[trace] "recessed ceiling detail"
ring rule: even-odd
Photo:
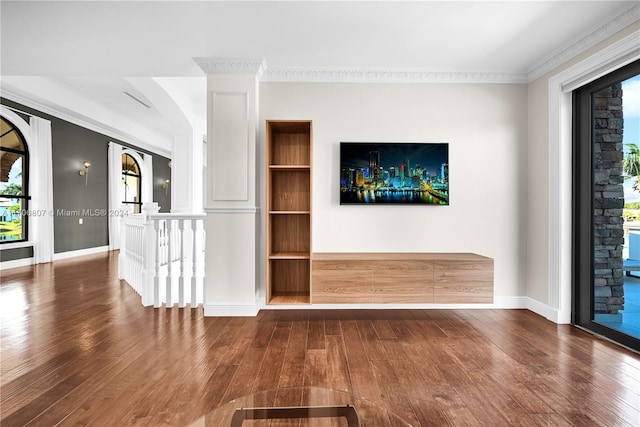
[[[143,106],[147,108],[151,109],[151,106],[141,100],[135,96],[130,93],[126,91],[123,92],[123,93]]]

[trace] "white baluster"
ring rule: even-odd
[[[140,261],[141,247],[142,236],[141,235],[142,229],[137,225],[134,230],[135,234],[134,250],[135,264],[134,276],[136,284],[136,289],[139,295],[142,293],[140,278],[141,265]]]
[[[202,232],[200,233],[201,243],[201,248],[199,253],[199,257],[202,274],[200,281],[202,293],[202,298],[201,300],[203,304],[206,299],[205,274],[206,276],[206,258],[205,254],[206,244],[205,246],[206,238],[206,230],[204,226],[204,219],[199,222],[202,224]]]
[[[166,299],[166,308],[169,308],[173,306],[172,289],[172,262],[174,251],[174,246],[172,240],[172,224],[173,220],[165,220],[166,224],[167,234],[170,237],[167,239],[168,245],[168,268],[167,272],[165,297]]]
[[[158,308],[162,306],[160,295],[160,279],[161,253],[161,247],[160,247],[162,239],[161,235],[160,222],[157,220],[153,220],[153,225],[156,236],[155,255],[155,264],[154,285],[153,287],[154,307]]]
[[[184,261],[185,257],[184,250],[185,237],[184,232],[184,219],[180,219],[179,222],[180,253],[179,261],[180,259],[179,267],[180,271],[179,284],[179,302],[178,304],[180,308],[184,308],[186,305],[185,295],[184,276]]]
[[[198,235],[197,231],[198,227],[198,219],[193,219],[189,222],[192,233],[192,252],[191,256],[192,262],[191,292],[191,309],[196,308],[198,304],[197,299],[197,270],[198,262],[197,241]]]
[[[139,251],[138,249],[139,243],[139,230],[137,226],[133,226],[131,230],[132,234],[132,243],[131,247],[130,256],[132,259],[132,271],[130,272],[133,283],[134,288],[138,294],[140,291],[137,273],[138,273],[139,265],[138,255]]]

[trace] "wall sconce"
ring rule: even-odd
[[[160,186],[165,190],[165,194],[168,195],[168,190],[170,182],[169,178],[168,180],[167,178],[164,183]]]
[[[84,170],[80,170],[79,173],[80,176],[85,176],[85,186],[88,185],[88,174],[91,163],[88,161],[84,161],[83,166],[84,166]]]

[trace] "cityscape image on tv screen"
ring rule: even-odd
[[[340,142],[340,204],[408,204],[449,205],[448,143],[382,143]]]

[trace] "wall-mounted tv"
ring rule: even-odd
[[[403,204],[426,205],[449,205],[449,170],[448,143],[402,143],[340,142],[340,204]]]

